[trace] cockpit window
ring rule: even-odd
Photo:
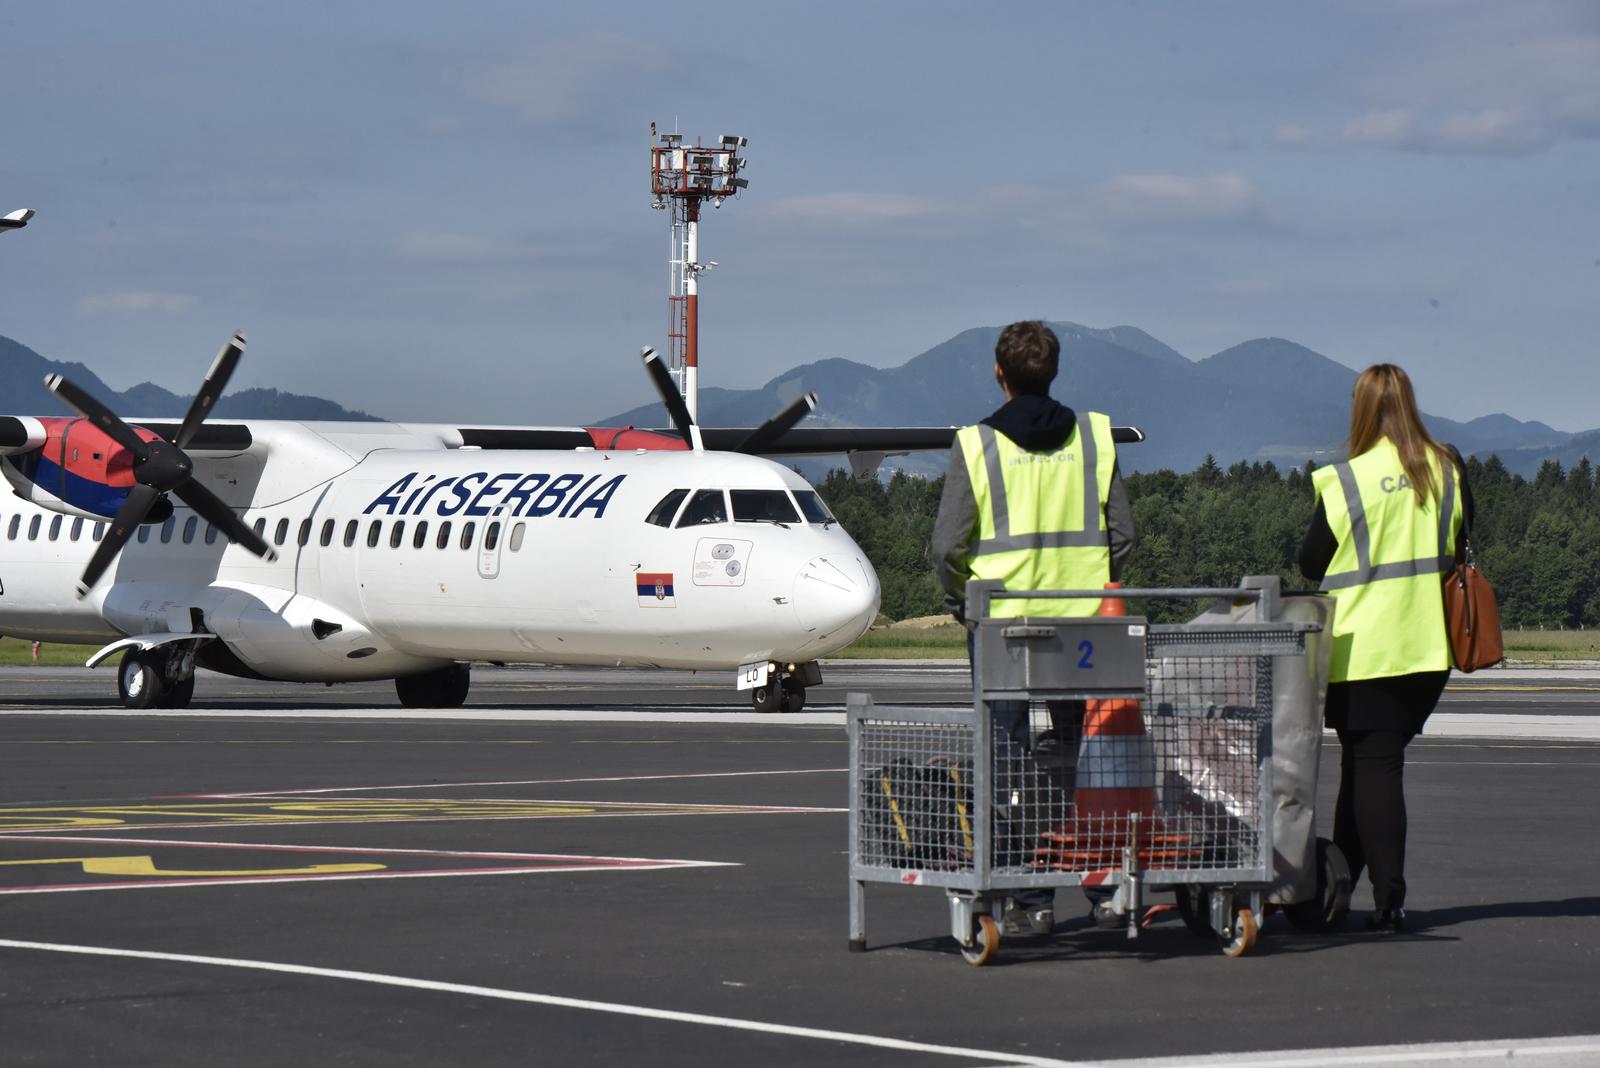
[[[733,513],[735,522],[760,522],[799,523],[800,518],[787,494],[782,490],[735,490],[730,491]]]
[[[681,528],[691,526],[727,522],[727,512],[723,492],[719,489],[697,490],[689,501],[676,525]]]
[[[807,522],[825,524],[838,522],[817,493],[811,490],[797,490],[794,495]]]
[[[647,517],[646,522],[650,524],[662,527],[670,527],[679,506],[687,495],[687,489],[674,489],[665,495],[652,510]]]

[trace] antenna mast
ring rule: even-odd
[[[668,329],[670,368],[692,419],[698,422],[698,275],[716,266],[716,261],[699,261],[698,224],[704,202],[720,209],[723,200],[736,195],[749,184],[741,175],[747,160],[738,154],[748,141],[742,136],[722,135],[714,146],[685,146],[681,132],[657,134],[654,122],[651,127],[651,156],[653,208],[671,211],[671,242],[669,256],[669,312]]]

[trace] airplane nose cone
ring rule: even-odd
[[[851,641],[870,626],[878,611],[881,591],[877,576],[865,559],[854,554],[836,553],[815,557],[800,568],[795,581],[792,601],[801,623],[817,639],[836,637],[842,639],[841,644]]]

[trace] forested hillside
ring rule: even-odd
[[[1186,475],[1164,470],[1126,476],[1139,539],[1123,580],[1129,586],[1230,586],[1245,574],[1280,574],[1289,589],[1311,588],[1295,567],[1296,554],[1314,507],[1309,465],[1283,472],[1270,463],[1238,463],[1226,469],[1210,460]],[[1505,627],[1588,627],[1600,624],[1600,489],[1587,458],[1569,470],[1547,461],[1532,480],[1511,474],[1497,458],[1468,460],[1468,478],[1478,504],[1472,540],[1477,561],[1495,585]],[[942,612],[941,596],[932,575],[929,544],[943,481],[898,474],[885,484],[876,480],[858,482],[836,470],[818,487],[840,520],[867,553],[883,581],[883,613],[898,619]]]

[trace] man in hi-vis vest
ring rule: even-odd
[[[933,564],[949,610],[969,627],[969,656],[973,621],[964,620],[966,582],[970,580],[1000,580],[1008,590],[1099,589],[1116,577],[1134,542],[1133,513],[1120,475],[1108,416],[1093,412],[1077,413],[1048,396],[1058,370],[1061,343],[1042,321],[1024,321],[1005,326],[996,342],[994,375],[1006,402],[981,423],[960,429],[953,446],[932,541]],[[997,757],[1033,747],[1026,702],[1006,701],[990,703]],[[1006,924],[1013,933],[1047,933],[1053,925],[1052,894],[1047,890],[1016,893]],[[994,615],[1093,615],[1099,600],[1049,601],[1047,609],[1023,600],[993,602]],[[1050,715],[1058,743],[1076,749],[1078,730],[1083,712],[1081,702],[1050,702]]]

